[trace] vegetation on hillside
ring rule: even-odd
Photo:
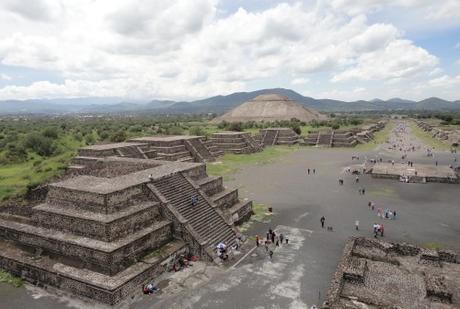
[[[213,115],[151,116],[106,116],[36,117],[28,116],[0,118],[0,201],[11,198],[21,197],[30,189],[53,178],[58,176],[64,171],[80,147],[97,143],[121,142],[134,137],[157,135],[191,135],[208,136],[215,132],[227,130],[257,132],[262,128],[271,127],[289,127],[298,133],[305,135],[311,131],[332,128],[346,128],[362,124],[366,117],[360,116],[343,114],[339,115],[331,114],[329,121],[314,122],[307,124],[296,119],[285,121],[270,122],[226,123],[215,124],[208,122]],[[264,162],[269,158],[275,157],[292,148],[280,148],[267,149],[266,151],[248,157],[227,155],[224,165],[220,167],[210,166],[210,170],[235,168],[242,162]]]

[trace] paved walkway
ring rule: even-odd
[[[315,264],[305,256],[304,248],[313,231],[284,226],[280,226],[275,229],[278,234],[281,232],[289,238],[289,244],[284,244],[279,247],[270,246],[274,252],[273,259],[270,260],[263,245],[258,248],[245,258],[241,265],[213,279],[203,287],[186,292],[175,297],[158,302],[155,307],[162,308],[271,308],[306,308],[312,305],[303,303],[301,296],[303,277],[308,274],[308,268]]]

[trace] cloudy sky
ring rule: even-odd
[[[276,87],[290,88],[302,94],[318,98],[330,98],[347,100],[400,97],[414,99],[436,96],[448,99],[460,99],[460,0],[358,0],[277,1],[267,0],[125,0],[0,0],[0,99],[56,98],[93,96],[138,99],[181,99],[190,100],[214,95]]]

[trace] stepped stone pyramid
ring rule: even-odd
[[[291,128],[268,128],[260,130],[260,139],[264,146],[279,145],[292,145],[298,143],[299,137]]]
[[[297,102],[286,97],[275,93],[260,95],[247,102],[240,105],[226,113],[212,120],[212,121],[216,123],[225,121],[230,122],[264,121],[267,122],[285,120],[290,120],[294,118],[302,121],[309,122],[313,120],[324,120],[328,118],[326,116],[312,109],[303,106]]]
[[[224,153],[233,153],[235,154],[252,153],[260,151],[263,149],[263,145],[258,140],[253,138],[249,132],[219,132],[217,133],[213,133],[208,140],[207,145],[208,148],[213,154],[218,155]]]
[[[382,130],[385,126],[387,122],[381,121],[373,124],[363,126],[359,128],[356,128],[345,131],[341,130],[334,130],[311,132],[308,135],[306,139],[306,144],[314,146],[344,147],[353,147],[360,143],[366,143],[372,140],[375,132]]]
[[[234,245],[238,232],[233,225],[248,218],[252,212],[252,201],[240,201],[238,191],[224,188],[221,177],[207,177],[205,163],[179,162],[121,157],[90,157],[78,156],[65,179],[48,185],[46,197],[40,204],[28,207],[22,206],[13,207],[0,214],[0,267],[39,286],[53,286],[79,296],[112,305],[140,290],[141,286],[165,271],[170,260],[177,254],[189,252],[204,260],[211,261],[215,258],[214,249],[217,243],[224,241],[228,246]],[[199,200],[194,206],[191,202],[193,196]]]
[[[185,162],[207,162],[215,160],[214,156],[204,144],[204,137],[200,136],[150,136],[152,137],[135,138],[127,142],[108,144],[94,145],[83,148],[78,152],[80,156],[100,157],[115,156],[134,158],[152,159]]]

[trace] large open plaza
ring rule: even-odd
[[[370,160],[394,161],[398,164],[409,160],[419,164],[446,166],[454,164],[457,154],[446,151],[433,150],[433,156],[427,156],[423,147],[408,153],[405,159],[401,159],[401,150],[389,146],[395,134],[400,134],[394,129],[385,143],[372,150],[364,151],[357,149],[304,147],[295,149],[270,163],[245,166],[232,175],[225,184],[239,189],[240,197],[255,201],[273,209],[273,213],[261,222],[256,222],[244,233],[249,237],[246,244],[248,249],[235,259],[236,266],[198,275],[192,272],[195,285],[168,286],[168,281],[157,283],[164,287],[161,293],[154,296],[138,295],[119,304],[120,307],[133,306],[140,308],[229,308],[307,308],[315,303],[319,307],[326,299],[332,277],[340,260],[345,243],[351,237],[374,237],[373,224],[384,225],[385,232],[383,237],[378,234],[378,238],[385,241],[404,242],[427,248],[446,248],[460,252],[459,236],[460,232],[458,202],[460,198],[459,184],[433,183],[409,183],[382,178],[374,178],[368,174],[357,175],[347,172],[350,166],[356,166]],[[35,289],[15,289],[1,285],[0,296],[11,306],[33,301],[36,308],[58,308],[63,304],[55,305],[56,298],[70,306],[74,303],[65,296],[57,296]],[[255,248],[255,236],[259,235],[263,239],[270,228],[286,236],[290,242],[273,248],[273,259],[269,259],[263,247]],[[411,134],[408,126],[403,139],[417,145],[422,143]],[[388,209],[396,217],[386,218],[382,213]],[[319,220],[325,218],[323,229]],[[459,304],[455,293],[454,304]],[[218,160],[207,164],[219,164]],[[339,185],[339,179],[343,180],[343,185]]]

